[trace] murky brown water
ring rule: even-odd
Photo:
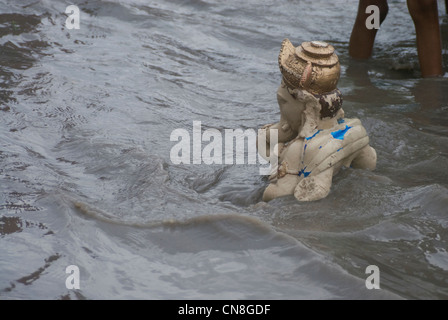
[[[357,7],[356,1],[178,1],[70,1],[0,0],[0,299],[337,299],[366,298],[448,299],[448,78],[420,79],[413,25],[403,1],[390,1],[389,15],[378,35],[372,60],[362,63],[348,58],[348,41]],[[295,44],[309,40],[327,40],[335,46],[343,68],[339,87],[345,96],[344,109],[347,116],[361,119],[379,156],[376,171],[344,170],[335,177],[330,195],[321,201],[299,204],[292,196],[264,203],[260,200],[267,181],[258,174],[258,165],[174,165],[170,160],[170,133],[177,128],[192,129],[193,121],[201,121],[204,129],[256,128],[279,119],[275,93],[280,81],[277,59],[280,43],[286,36]],[[79,30],[67,30],[65,8],[74,3],[82,10]],[[65,285],[67,265],[79,266],[81,290],[68,290]],[[366,290],[366,266],[379,266],[381,290]],[[445,67],[448,62],[448,19],[440,2]]]

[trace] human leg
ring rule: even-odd
[[[442,65],[442,56],[441,39],[438,14],[437,0],[407,0],[407,3],[410,14],[414,22],[416,33],[418,54],[422,76],[425,77],[438,76],[443,74]]]
[[[366,21],[369,16],[366,12],[366,8],[370,5],[374,5],[378,6],[380,13],[380,23],[382,23],[386,17],[388,12],[388,7],[387,0],[360,0],[359,3],[357,16],[353,27],[350,39],[349,48],[349,52],[350,56],[356,59],[366,59],[370,57],[372,53],[375,37],[378,30],[374,28],[369,30],[366,26]]]

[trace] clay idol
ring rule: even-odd
[[[376,152],[369,144],[369,138],[359,119],[353,118],[345,118],[342,106],[342,96],[337,86],[340,75],[340,66],[338,58],[334,51],[334,47],[327,43],[319,41],[305,42],[295,48],[289,40],[285,39],[282,43],[278,61],[283,78],[277,92],[277,98],[280,111],[280,122],[266,125],[259,132],[258,145],[265,142],[267,147],[259,148],[259,154],[267,160],[272,160],[270,153],[274,151],[278,165],[274,167],[269,178],[270,183],[263,194],[263,200],[268,201],[275,198],[293,194],[300,201],[311,201],[325,198],[330,192],[333,175],[337,173],[342,166],[373,170],[376,165]],[[273,129],[277,130],[277,146],[272,148],[270,138]]]

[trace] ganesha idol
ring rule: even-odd
[[[343,166],[348,167],[374,170],[376,166],[376,152],[369,144],[369,138],[359,119],[353,118],[349,119],[344,117],[341,92],[336,88],[340,75],[340,66],[338,58],[334,51],[334,47],[327,43],[319,41],[305,42],[295,48],[289,40],[285,39],[282,44],[279,56],[279,65],[283,78],[276,94],[280,111],[280,122],[263,126],[258,135],[258,151],[262,157],[269,161],[272,153],[276,161],[271,161],[273,169],[269,178],[270,183],[263,194],[263,201],[269,201],[275,198],[293,194],[300,201],[312,201],[324,198],[329,194],[333,177]],[[271,146],[271,134],[274,140],[275,146]],[[273,130],[277,130],[275,136]]]

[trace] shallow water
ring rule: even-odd
[[[345,0],[327,1],[162,1],[120,0],[106,1],[0,0],[0,299],[384,299],[448,299],[448,77],[420,80],[413,25],[403,1],[390,1],[390,12],[378,35],[373,58],[367,62],[352,61],[348,56],[348,40],[358,5]],[[332,42],[340,58],[342,72],[339,87],[343,93],[345,116],[361,118],[379,158],[375,172],[347,169],[335,176],[330,196],[317,202],[299,203],[291,196],[264,203],[260,199],[268,181],[258,174],[258,165],[174,165],[170,159],[170,133],[177,128],[192,130],[193,121],[202,121],[202,129],[254,129],[279,120],[276,91],[281,79],[276,60],[282,39],[288,37],[295,44],[312,39]],[[65,28],[65,7],[76,3],[82,11],[79,31]],[[381,290],[366,290],[366,269],[370,264],[379,266]],[[65,268],[76,264],[80,270],[80,290],[67,290]],[[443,41],[445,67],[448,61],[448,21],[442,1],[439,7]]]

